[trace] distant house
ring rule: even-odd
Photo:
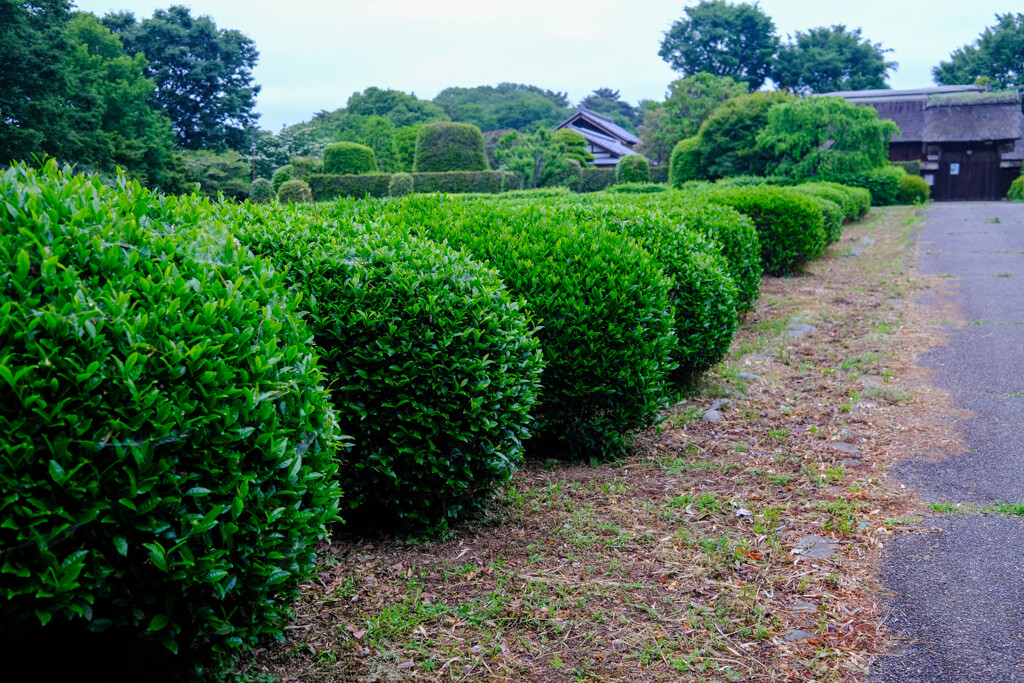
[[[641,141],[637,136],[615,124],[610,118],[581,107],[576,113],[557,126],[554,130],[569,129],[578,132],[587,140],[588,148],[594,157],[593,165],[600,167],[614,167],[623,156],[636,153],[632,148]]]
[[[826,93],[832,96],[840,96],[855,104],[873,106],[881,118],[894,120],[902,133],[890,142],[889,155],[891,161],[920,161],[922,175],[932,188],[932,198],[938,201],[995,200],[1004,198],[1011,182],[1020,174],[1024,151],[1024,116],[1021,111],[1021,100],[1018,91],[989,92],[978,86],[962,85],[906,90],[869,90]]]

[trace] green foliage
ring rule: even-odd
[[[769,112],[779,105],[797,100],[792,95],[782,92],[755,92],[749,95],[733,98],[720,107],[704,122],[699,133],[699,149],[705,176],[712,179],[741,175],[765,176],[774,155],[758,144],[758,137],[769,121]]]
[[[616,168],[587,167],[581,169],[579,173],[573,180],[571,187],[575,192],[586,193],[601,191],[607,188],[615,183],[616,173]]]
[[[418,173],[431,172],[476,171],[489,170],[489,165],[484,151],[482,135],[479,128],[470,124],[443,122],[423,125],[419,130],[416,143],[414,171]]]
[[[709,200],[730,206],[749,217],[755,225],[761,246],[761,259],[764,272],[774,276],[785,276],[793,273],[806,261],[820,256],[825,245],[825,234],[821,210],[812,198],[789,189],[764,185],[717,189],[707,195]]]
[[[763,176],[743,175],[728,177],[717,180],[714,184],[716,188],[741,187],[755,185],[767,185],[767,178]]]
[[[400,172],[411,172],[414,167],[416,140],[418,136],[420,125],[397,128],[394,137],[396,152],[396,166]]]
[[[417,126],[421,124],[447,121],[448,117],[440,107],[430,101],[422,100],[401,91],[371,87],[362,92],[353,93],[347,102],[345,114],[350,117],[382,117],[389,121],[395,128]]]
[[[672,186],[677,188],[690,181],[702,179],[703,175],[699,146],[700,146],[700,137],[694,136],[678,142],[672,152],[670,163],[669,181]]]
[[[407,173],[396,173],[390,177],[388,184],[388,190],[387,195],[393,197],[402,196],[410,194],[414,191],[414,181],[413,176]]]
[[[1024,202],[1024,175],[1017,177],[1011,184],[1006,197],[1011,201],[1018,202]]]
[[[549,91],[535,86],[512,83],[501,83],[496,86],[481,86],[470,88],[451,87],[441,91],[432,101],[443,109],[452,120],[472,124],[485,131],[513,129],[525,133],[534,131],[539,127],[552,128],[572,114],[566,93]]]
[[[264,178],[257,178],[251,182],[248,197],[250,202],[257,204],[262,204],[272,202],[276,196],[272,183],[268,180]]]
[[[554,185],[567,179],[572,169],[565,153],[565,149],[554,133],[545,128],[539,128],[536,132],[528,136],[514,131],[504,134],[500,139],[494,153],[500,168],[513,172],[521,179],[524,187],[532,189]]]
[[[497,193],[521,189],[521,181],[515,173],[501,171],[391,174],[338,175],[314,174],[307,179],[314,198],[319,201],[343,197],[380,197],[391,196],[391,187],[395,177],[407,176],[412,179],[412,191],[419,193],[448,193],[453,194],[476,193]]]
[[[373,150],[365,145],[351,142],[339,142],[328,145],[324,150],[323,163],[323,172],[327,174],[337,174],[354,175],[378,172],[377,162]]]
[[[376,166],[373,172],[390,173],[399,171],[399,164],[395,136],[395,128],[388,119],[380,116],[372,116],[367,118],[363,124],[360,142],[367,146],[373,152],[376,162]],[[342,171],[336,170],[335,173],[345,173],[351,171]]]
[[[930,188],[927,183],[921,176],[905,174],[899,178],[900,186],[898,197],[899,204],[922,204],[927,203],[930,197]]]
[[[313,198],[317,201],[323,201],[338,198],[352,197],[356,198],[388,196],[390,186],[393,176],[389,174],[370,173],[359,175],[346,175],[314,174],[308,178],[308,184]]]
[[[861,208],[858,201],[849,190],[850,188],[832,183],[811,182],[793,186],[793,190],[826,199],[836,204],[842,211],[844,221],[852,221],[858,219],[862,214]],[[869,197],[867,205],[871,203]]]
[[[839,175],[835,180],[849,186],[864,188],[870,192],[871,206],[884,206],[898,204],[900,195],[901,179],[907,174],[902,168],[888,165],[858,174]]]
[[[921,175],[921,160],[919,160],[888,162],[892,165],[902,168],[907,173],[911,175]]]
[[[322,224],[304,212],[237,213],[234,233],[247,247],[287,268],[287,279],[309,308],[308,320],[331,386],[340,427],[354,437],[338,475],[351,513],[345,513],[349,526],[378,528],[397,525],[408,531],[439,531],[485,498],[497,483],[506,480],[522,461],[522,441],[528,437],[529,412],[537,400],[542,362],[532,325],[496,273],[453,249],[378,223],[363,228],[344,218]]]
[[[309,185],[305,181],[297,179],[288,180],[281,184],[277,194],[278,200],[283,203],[309,203],[315,201]]]
[[[879,118],[874,108],[857,106],[840,97],[812,97],[805,99],[786,102],[772,108],[768,115],[767,125],[757,138],[759,146],[771,155],[774,172],[784,176],[801,179],[818,176],[831,179],[838,179],[847,175],[862,173],[888,164],[888,148],[891,138],[900,132],[892,120]]]
[[[796,31],[794,40],[779,49],[772,78],[779,87],[803,94],[887,88],[888,71],[896,68],[896,63],[885,61],[885,54],[891,51],[862,37],[860,27],[849,31],[844,24],[813,28],[806,32]]]
[[[275,170],[287,164],[291,158],[310,156],[322,159],[323,149],[333,140],[329,134],[304,123],[286,127],[276,134],[263,130],[252,131],[255,148],[252,152],[255,162],[257,176],[270,177]]]
[[[248,151],[249,129],[254,126],[258,115],[254,111],[260,86],[254,85],[252,74],[258,55],[255,43],[237,30],[220,30],[209,16],[192,17],[187,7],[176,5],[166,10],[157,9],[152,17],[138,22],[130,12],[107,14],[103,20],[104,24],[119,36],[128,55],[144,55],[148,63],[145,75],[155,83],[158,108],[169,116],[180,148],[191,149],[228,147],[240,151]]]
[[[664,192],[668,190],[666,186],[653,183],[647,183],[638,182],[634,183],[615,184],[606,189],[605,192],[613,194],[630,194],[634,195],[639,194],[652,194]]]
[[[571,160],[575,160],[581,164],[587,164],[593,162],[595,156],[587,150],[588,143],[585,138],[577,131],[566,128],[555,131],[553,135],[555,143],[561,147],[563,157]]]
[[[288,180],[304,180],[308,181],[313,174],[322,173],[323,169],[323,162],[321,158],[310,156],[293,157],[289,163],[277,169],[273,174],[271,180],[276,193],[280,188],[281,184]]]
[[[641,127],[640,136],[645,146],[640,150],[651,159],[647,145],[655,146],[659,143],[665,145],[666,156],[680,140],[695,136],[706,119],[728,100],[749,94],[746,82],[736,82],[732,78],[716,76],[706,72],[702,72],[670,82],[666,101],[658,111],[664,110],[664,119],[652,114],[651,120],[658,125],[653,129]]]
[[[533,413],[538,425],[529,445],[530,453],[552,452],[578,458],[610,458],[622,456],[629,444],[631,431],[654,422],[665,396],[673,323],[669,297],[671,283],[651,256],[628,237],[595,227],[579,228],[578,207],[532,202],[468,202],[417,195],[387,204],[388,219],[424,232],[429,237],[467,250],[495,268],[512,292],[526,301],[526,309],[541,326],[538,332],[547,366],[544,372],[542,400]]]
[[[985,29],[973,44],[958,48],[951,54],[950,59],[933,68],[933,79],[940,85],[973,84],[983,78],[995,90],[1019,87],[1024,80],[1024,13],[996,14],[996,24]]]
[[[274,171],[271,180],[275,195],[279,190],[281,185],[288,180],[297,179],[295,175],[296,171],[295,167],[294,167],[289,164],[287,164]]]
[[[651,183],[667,184],[669,181],[669,172],[670,168],[668,163],[664,163],[659,166],[650,166],[649,169]]]
[[[52,162],[38,173],[17,166],[0,174],[0,191],[7,203],[0,224],[0,378],[5,398],[0,404],[3,464],[0,468],[1,630],[4,638],[33,632],[45,640],[49,628],[113,629],[161,644],[191,663],[226,663],[262,636],[281,636],[298,583],[307,581],[314,568],[314,549],[337,517],[338,487],[334,480],[337,431],[302,314],[273,269],[239,249],[230,233],[204,217],[210,207],[202,200],[157,197],[122,179],[116,190],[83,176],[62,176]]]
[[[774,57],[779,44],[773,21],[755,4],[740,3],[732,5],[724,0],[702,0],[696,5],[685,9],[686,17],[675,22],[665,34],[658,54],[672,69],[685,75],[693,75],[703,72],[747,82],[753,91],[759,89],[772,72]]]
[[[802,193],[812,198],[822,213],[824,234],[825,234],[825,244],[830,245],[836,243],[841,239],[843,223],[845,218],[845,215],[841,204],[820,194],[806,193]]]
[[[237,201],[242,201],[248,196],[251,174],[250,166],[237,152],[230,150],[220,153],[208,150],[188,150],[179,154],[184,163],[184,175],[187,189],[191,190],[198,183],[198,194],[215,200],[222,193],[224,197]]]
[[[643,155],[637,154],[630,154],[622,157],[616,167],[616,183],[647,183],[650,179],[650,175],[649,166],[647,160]]]

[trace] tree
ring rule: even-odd
[[[120,37],[128,54],[144,54],[149,63],[145,74],[156,83],[156,103],[170,118],[180,147],[187,149],[213,148],[220,149],[229,148],[248,152],[249,130],[256,122],[255,99],[261,87],[253,84],[252,70],[258,58],[258,52],[252,40],[236,30],[219,30],[210,17],[193,18],[186,6],[173,6],[166,10],[156,10],[151,18],[138,22],[131,12],[108,14],[103,19],[104,24]]]
[[[69,132],[66,99],[68,88],[64,57],[69,49],[65,29],[70,16],[70,3],[66,0],[34,0],[30,2],[16,2],[5,0],[0,3],[0,162],[27,160],[34,154],[60,156]]]
[[[772,71],[773,62],[779,43],[773,21],[756,6],[745,3],[731,4],[723,0],[703,0],[698,4],[685,10],[687,17],[674,22],[662,41],[659,54],[674,70],[686,75],[694,75],[703,71],[718,76],[728,76],[740,81],[746,81],[752,89],[758,90]]]
[[[776,173],[798,179],[817,176],[840,179],[845,175],[859,173],[886,165],[888,161],[888,148],[891,138],[900,131],[892,120],[880,119],[872,107],[858,107],[839,97],[813,97],[802,100],[792,100],[778,104],[769,110],[767,124],[757,137],[758,146],[772,158],[770,165]]]
[[[673,145],[671,141],[669,126],[669,116],[667,110],[660,106],[656,108],[645,110],[644,123],[639,126],[639,135],[641,142],[637,150],[655,165],[660,165],[669,160]]]
[[[251,182],[250,173],[250,164],[243,159],[240,154],[232,150],[218,153],[210,150],[195,150],[182,153],[185,166],[185,178],[190,190],[197,189],[199,195],[216,199],[220,192],[225,198],[240,201],[247,197]]]
[[[842,24],[811,29],[805,33],[797,31],[793,41],[781,47],[777,56],[773,78],[779,86],[802,94],[838,91],[887,88],[888,71],[896,68],[897,63],[885,60],[885,54],[892,50],[882,48],[880,43],[874,44],[862,37],[860,28],[850,31]]]
[[[396,128],[426,123],[441,122],[450,120],[443,110],[432,102],[416,98],[415,94],[407,94],[401,91],[371,87],[362,92],[353,93],[348,100],[345,113],[350,116],[367,117],[376,116],[385,118]]]
[[[536,86],[512,83],[501,83],[497,86],[480,86],[472,88],[451,87],[441,91],[432,101],[444,110],[453,121],[471,123],[484,130],[516,129],[522,131],[533,131],[539,126],[553,127],[570,115],[569,102],[565,93],[548,91]]]
[[[636,126],[642,122],[643,116],[639,109],[620,99],[620,91],[607,88],[599,88],[594,90],[592,94],[580,101],[579,106],[610,117],[619,125],[632,132],[636,132]]]
[[[593,162],[594,158],[593,154],[587,150],[588,143],[584,136],[578,132],[567,128],[563,128],[554,132],[554,141],[561,146],[563,156],[568,160],[574,160],[583,165]]]
[[[769,152],[758,146],[758,135],[767,124],[769,111],[778,104],[796,99],[793,95],[782,92],[755,92],[751,94],[729,100],[705,121],[700,130],[698,150],[705,174],[711,179],[742,175],[764,175],[772,158]]]
[[[996,24],[985,29],[975,43],[958,48],[952,53],[949,61],[944,61],[933,69],[933,78],[938,85],[973,84],[981,78],[988,78],[993,88],[1004,89],[1024,85],[1024,14],[996,14]]]
[[[565,148],[558,141],[549,129],[542,127],[530,136],[515,131],[504,134],[499,141],[495,156],[499,163],[500,168],[514,172],[522,178],[525,187],[534,189],[554,184],[567,176],[570,170],[570,164],[565,155]]]
[[[372,149],[375,155],[378,171],[382,173],[392,173],[399,170],[399,165],[395,140],[395,128],[389,120],[380,116],[372,116],[367,118],[363,126],[362,144]]]

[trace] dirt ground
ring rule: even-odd
[[[886,474],[897,456],[955,450],[948,395],[929,386],[914,357],[943,340],[915,301],[925,293],[941,304],[947,282],[916,273],[913,233],[919,219],[913,206],[875,210],[796,278],[765,278],[757,310],[742,323],[729,356],[695,390],[679,396],[659,427],[638,437],[633,455],[622,462],[597,466],[534,462],[517,474],[483,519],[455,530],[443,543],[339,536],[323,550],[317,581],[304,586],[285,640],[259,650],[238,668],[243,681],[863,681],[869,664],[893,644],[877,570],[882,550],[896,533],[928,533],[926,510]],[[703,417],[716,399],[726,399],[717,423]]]

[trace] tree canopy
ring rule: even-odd
[[[1018,86],[1024,83],[1024,14],[996,14],[996,24],[985,29],[974,43],[956,49],[948,60],[933,68],[933,76],[936,84],[943,85],[971,84],[982,78],[988,79],[994,89],[1003,89]]]
[[[253,84],[252,71],[259,55],[254,42],[237,30],[219,30],[209,16],[193,18],[186,6],[173,6],[166,10],[157,9],[151,18],[138,22],[131,12],[112,13],[104,16],[103,23],[120,37],[126,51],[130,55],[143,54],[149,62],[145,74],[156,83],[156,102],[170,118],[180,147],[187,149],[212,148],[248,149],[250,128],[256,123],[255,99],[261,87]]]
[[[694,75],[703,72],[747,82],[753,90],[759,89],[771,74],[774,56],[779,45],[774,23],[758,6],[745,3],[731,4],[723,0],[703,0],[696,5],[685,9],[686,17],[676,21],[666,33],[658,53],[674,70],[686,75]]]
[[[441,107],[453,121],[471,123],[484,131],[510,129],[522,131],[534,131],[538,126],[553,127],[570,115],[570,103],[565,93],[549,91],[536,86],[512,83],[501,83],[496,86],[479,86],[471,88],[453,87],[444,89],[434,98],[433,103]]]
[[[772,158],[758,143],[758,136],[767,124],[770,110],[784,102],[795,100],[795,96],[784,92],[755,92],[748,95],[732,98],[717,110],[704,122],[699,133],[698,150],[707,176],[712,179],[741,175],[765,175]]]
[[[641,110],[620,99],[620,91],[609,88],[598,88],[580,102],[579,106],[603,115],[611,117],[616,124],[635,133],[637,127],[643,120],[643,114]]]
[[[797,31],[793,41],[781,47],[777,56],[773,79],[779,86],[802,94],[830,92],[844,90],[878,89],[887,88],[888,72],[897,66],[895,62],[885,61],[885,54],[891,51],[862,37],[860,28],[849,30],[842,24],[829,27],[812,28],[806,32]]]

